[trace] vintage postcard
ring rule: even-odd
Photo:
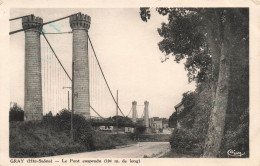
[[[133,165],[245,165],[260,166],[260,125],[259,102],[260,88],[259,84],[260,70],[260,1],[241,0],[237,1],[228,0],[218,1],[203,0],[195,1],[177,1],[94,1],[42,1],[0,1],[1,37],[1,113],[1,151],[0,165]]]

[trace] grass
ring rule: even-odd
[[[170,136],[172,135],[168,134],[141,134],[140,136],[139,134],[139,138],[138,141],[141,142],[169,142]]]
[[[64,132],[57,132],[49,128],[45,128],[43,125],[35,123],[18,122],[14,122],[10,124],[10,135],[9,139],[10,143],[10,157],[38,157],[58,155],[63,154],[70,153],[74,152],[74,153],[83,151],[88,150],[79,143],[71,140],[68,133]]]
[[[67,154],[83,152],[97,150],[108,149],[112,149],[119,145],[123,145],[133,143],[127,135],[108,135],[95,131],[91,128],[87,128],[82,134],[78,136],[80,138],[73,140],[71,139],[69,130],[58,130],[54,123],[51,125],[47,123],[39,122],[10,122],[10,133],[9,137],[10,147],[9,146],[10,153],[10,157],[14,158],[31,157],[43,157],[50,156]]]

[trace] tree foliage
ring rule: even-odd
[[[186,126],[184,127],[188,129],[192,128],[195,120],[196,112],[191,110],[194,108],[193,107],[195,106],[198,95],[196,92],[191,92],[189,91],[183,94],[182,102],[184,106],[184,110],[178,115],[179,122],[181,123],[181,126]]]
[[[91,120],[91,124],[94,126],[99,126],[103,125],[110,126],[117,126],[118,124],[118,127],[133,127],[134,125],[132,121],[129,117],[117,116],[112,116],[114,117],[110,117],[106,119],[98,120]]]
[[[14,121],[24,121],[24,112],[20,106],[16,103],[13,103],[13,106],[10,108],[9,113],[9,122]]]
[[[48,112],[50,113],[48,113],[44,116],[52,117],[53,115],[51,111]]]
[[[175,61],[178,63],[182,60],[186,60],[184,66],[188,73],[188,81],[196,81],[197,85],[196,91],[197,95],[194,103],[187,103],[186,107],[189,112],[183,117],[186,121],[193,116],[196,116],[191,130],[198,134],[203,133],[201,138],[204,142],[205,137],[207,138],[204,150],[204,157],[212,157],[223,156],[225,154],[225,147],[232,147],[243,149],[248,152],[248,121],[247,117],[249,105],[249,66],[248,62],[249,46],[249,12],[248,8],[156,8],[156,11],[160,14],[168,17],[168,22],[162,24],[158,31],[159,35],[164,38],[158,44],[159,48],[165,55],[165,61],[168,60],[170,55],[174,56]],[[151,16],[148,8],[140,10],[141,19],[147,22]],[[206,102],[202,104],[203,95],[207,96]],[[231,132],[236,133],[234,137],[229,136]],[[208,127],[208,136],[206,137],[205,131]],[[234,138],[238,138],[244,141],[238,141]],[[206,127],[199,127],[203,123]],[[244,129],[237,129],[240,125]],[[202,110],[205,111],[204,115]],[[232,139],[232,142],[228,139]]]
[[[171,116],[169,118],[169,122],[168,123],[170,124],[168,124],[170,128],[176,128],[177,124],[177,115],[176,111],[174,112],[173,112]]]
[[[182,124],[180,125],[183,126],[186,128],[192,128],[192,126],[194,122],[195,118],[194,117],[196,116],[194,112],[193,110],[192,112],[193,107],[195,106],[197,97],[198,97],[196,92],[192,92],[188,91],[188,92],[183,93],[182,103],[184,106],[184,110],[177,115],[177,111],[173,112],[169,119],[169,126],[173,128],[176,128],[177,126],[177,121]]]
[[[158,43],[159,49],[166,54],[165,61],[169,59],[169,55],[173,55],[177,63],[186,58],[185,68],[188,72],[189,81],[201,82],[208,78],[216,80],[218,75],[218,65],[215,65],[213,70],[212,67],[212,62],[214,60],[213,55],[217,59],[220,52],[221,43],[227,39],[232,41],[232,46],[236,46],[239,42],[247,42],[248,38],[248,9],[244,8],[237,9],[211,8],[156,8],[156,11],[163,16],[168,16],[168,23],[163,22],[161,26],[158,30],[159,35],[164,39]],[[225,31],[224,26],[227,22],[227,19],[231,24],[231,31],[235,34],[240,34],[229,39],[224,32]],[[149,20],[151,16],[149,8],[140,8],[140,17],[145,21]],[[218,63],[218,59],[214,61],[214,63]]]
[[[129,127],[133,126],[133,122],[132,121],[129,117],[118,116],[114,116],[111,118],[113,122],[116,122],[117,121],[119,127]]]

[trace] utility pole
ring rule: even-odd
[[[115,99],[117,99],[116,103],[117,101],[116,110],[116,118],[117,132],[118,135],[118,89],[117,91],[117,98]]]
[[[71,139],[74,140],[73,124],[73,120],[74,108],[74,60],[72,63],[72,104],[71,119]]]
[[[70,96],[69,98],[70,94],[68,90],[68,112],[70,109]]]
[[[70,94],[69,90],[68,91],[68,112],[70,109]],[[71,89],[73,88],[71,87],[63,87],[63,89]]]

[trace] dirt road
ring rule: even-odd
[[[52,156],[55,158],[107,158],[143,158],[144,156],[149,157],[158,157],[162,155],[170,150],[170,146],[169,142],[140,142],[138,143],[128,147],[124,147],[116,149],[98,151],[79,153],[75,154],[56,156]]]

